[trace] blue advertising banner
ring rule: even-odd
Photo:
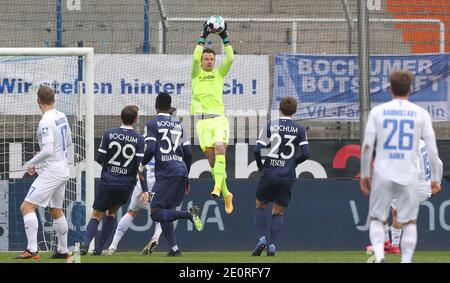
[[[315,179],[317,180],[301,180],[296,182],[293,188],[291,201],[286,211],[284,227],[277,245],[278,250],[358,250],[365,251],[365,246],[369,244],[368,198],[364,197],[360,191],[358,180]],[[255,205],[255,193],[259,180],[229,180],[229,188],[234,194],[234,203],[235,211],[230,215],[225,214],[223,200],[214,200],[210,198],[210,192],[213,184],[212,180],[191,179],[191,192],[187,195],[179,208],[183,210],[195,205],[200,207],[204,230],[198,233],[189,221],[181,220],[175,222],[175,230],[180,248],[184,251],[207,251],[242,250],[251,252],[257,240],[254,221]],[[418,222],[418,250],[450,250],[450,213],[446,210],[450,208],[450,182],[443,180],[442,192],[421,204]],[[30,182],[25,181],[20,184],[10,185],[10,191],[16,190],[9,198],[9,250],[23,250],[26,245],[25,233],[19,208]],[[140,211],[138,216],[119,244],[118,251],[133,251],[140,252],[153,234],[154,224],[146,211]],[[70,238],[69,245],[73,245],[74,240],[81,241],[84,234],[85,224],[74,220],[77,213],[83,213],[85,204],[72,206],[66,211],[70,230]],[[162,236],[157,251],[164,251],[168,249],[165,241]],[[42,229],[50,230],[52,226],[43,224],[39,231],[39,242],[43,239]],[[128,210],[126,205],[118,213],[118,219]],[[266,212],[270,222],[270,206]],[[41,242],[41,249],[45,248]]]
[[[353,120],[359,120],[358,77],[358,59],[356,55],[299,55],[278,54],[275,59],[274,92],[273,90],[272,110],[277,110],[281,98],[285,96],[295,96],[300,104],[295,116],[296,119]],[[411,100],[426,109],[434,120],[449,120],[450,100],[450,78],[449,74],[450,54],[422,54],[418,55],[381,55],[371,56],[370,63],[370,89],[372,106],[391,100],[391,95],[389,91],[389,74],[396,69],[410,70],[414,75],[413,88]]]

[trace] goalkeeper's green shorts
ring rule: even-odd
[[[202,151],[204,151],[208,148],[214,148],[217,142],[228,144],[229,138],[229,123],[227,117],[223,116],[219,116],[213,118],[198,120],[196,125],[196,129],[197,135]]]

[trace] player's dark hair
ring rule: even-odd
[[[205,53],[210,53],[214,54],[214,57],[216,55],[215,51],[211,48],[206,48],[203,50],[203,54],[202,55]]]
[[[389,77],[391,90],[395,96],[403,96],[401,97],[407,96],[410,92],[412,83],[414,78],[413,74],[409,71],[405,70],[396,70],[391,73]]]
[[[169,111],[171,107],[171,97],[168,93],[164,92],[160,92],[156,98],[156,101],[155,106],[157,110],[164,111]]]
[[[37,95],[41,104],[48,105],[54,104],[55,100],[53,89],[48,86],[41,86],[38,90]]]
[[[283,114],[287,116],[291,116],[296,112],[297,108],[297,102],[293,97],[287,96],[289,97],[283,97],[280,103],[280,107],[279,109]]]
[[[139,112],[139,107],[135,105],[129,105],[134,108],[136,112]]]
[[[137,117],[139,108],[137,106],[133,105],[129,105],[125,107],[124,107],[121,112],[121,119],[124,125],[133,125],[133,124]]]

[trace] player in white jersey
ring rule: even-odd
[[[26,234],[28,242],[27,249],[20,255],[15,258],[22,259],[39,259],[37,240],[37,234],[39,225],[35,211],[38,206],[45,207],[49,207],[49,211],[53,219],[53,227],[56,233],[58,240],[57,251],[53,254],[51,258],[68,258],[70,255],[67,248],[68,224],[62,210],[65,193],[65,186],[69,178],[70,173],[67,158],[68,148],[71,144],[71,132],[66,115],[54,108],[55,100],[53,91],[50,87],[42,86],[37,93],[37,102],[43,114],[42,118],[38,126],[37,134],[40,148],[40,152],[27,162],[27,171],[29,175],[34,175],[37,164],[43,165],[39,175],[32,184],[20,208],[23,216]]]
[[[421,139],[419,143],[419,146],[415,160],[420,168],[420,172],[418,180],[418,199],[419,203],[421,203],[440,192],[440,188],[432,193],[431,186],[431,173],[428,154],[426,146],[425,141]],[[391,253],[400,253],[400,241],[403,229],[403,225],[397,221],[396,210],[398,199],[393,199],[391,204],[392,210],[393,222],[391,228],[392,244]],[[443,162],[439,159],[439,169],[442,173],[443,169]]]
[[[424,202],[432,196],[439,192],[439,190],[432,195],[431,186],[431,174],[430,167],[428,159],[428,153],[426,149],[425,141],[421,139],[419,142],[419,146],[416,152],[416,156],[415,161],[420,168],[420,173],[418,177],[418,197],[419,203]],[[396,212],[396,205],[397,199],[393,199],[391,203],[392,211],[392,225],[390,228],[391,232],[391,236],[392,242],[390,241],[389,234],[389,227],[387,221],[384,223],[385,235],[385,253],[400,254],[400,241],[403,228],[403,225],[397,221]],[[371,245],[365,248],[368,254],[373,253],[373,246]],[[443,165],[440,159],[439,162],[441,169],[439,170],[443,170]]]
[[[426,110],[408,101],[411,90],[411,84],[414,76],[408,71],[395,71],[390,74],[390,86],[393,97],[391,101],[374,107],[370,112],[365,132],[361,155],[361,178],[360,183],[362,192],[366,195],[370,193],[369,208],[370,224],[369,231],[370,239],[374,249],[375,257],[375,262],[384,262],[384,230],[383,223],[387,220],[392,199],[397,198],[396,206],[398,222],[403,224],[403,236],[401,240],[402,252],[401,262],[411,262],[417,240],[417,230],[416,221],[419,209],[417,177],[420,173],[420,168],[415,160],[420,138],[424,139],[428,149],[431,173],[431,188],[433,193],[440,190],[440,183],[442,175],[439,164],[439,160],[434,131],[432,127],[431,118]],[[371,159],[376,142],[376,154],[373,173],[373,183],[371,179]]]
[[[137,216],[140,209],[144,209],[148,211],[148,216],[150,219],[150,205],[148,201],[145,201],[145,199],[152,199],[147,197],[142,197],[144,193],[140,184],[140,182],[137,182],[132,194],[128,211],[120,220],[115,233],[112,241],[108,249],[107,249],[102,252],[102,255],[106,255],[110,256],[114,254],[121,239],[126,232],[132,224],[134,218]],[[155,222],[155,230],[153,235],[148,245],[142,250],[141,254],[148,255],[152,253],[157,246],[159,241],[160,236],[162,232],[160,223]],[[155,162],[153,158],[146,166],[148,190],[147,194],[151,194],[151,191],[155,182]]]

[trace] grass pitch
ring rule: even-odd
[[[260,257],[252,257],[249,252],[240,252],[183,252],[180,257],[170,257],[166,256],[166,252],[155,252],[149,256],[145,256],[141,255],[137,252],[118,252],[113,256],[95,256],[89,255],[81,257],[81,263],[365,263],[370,256],[363,251],[322,251],[318,252],[302,251],[278,251],[275,257],[267,257],[264,251]],[[450,253],[445,251],[431,251],[429,252],[422,251],[414,253],[414,263],[450,263]],[[18,252],[0,252],[0,263],[64,263],[66,260],[59,260],[49,259],[51,254],[47,252],[41,252],[39,260],[26,260],[12,259],[20,253]],[[389,254],[386,258],[388,263],[400,263],[400,255],[393,255]]]

